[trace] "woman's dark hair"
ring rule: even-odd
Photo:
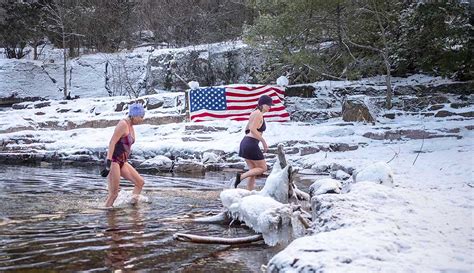
[[[254,109],[257,110],[257,109],[260,110],[262,113],[263,107],[263,105],[259,105]]]

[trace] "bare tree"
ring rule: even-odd
[[[198,1],[190,0],[169,0],[165,1],[141,0],[138,9],[140,15],[139,25],[146,30],[151,30],[155,35],[155,42],[158,43],[164,42],[173,45],[187,45],[201,43],[206,43],[223,41],[238,37],[242,34],[243,25],[252,23],[255,15],[252,11],[246,4],[247,0],[235,0],[231,1],[217,0],[202,0]]]
[[[398,13],[396,4],[391,4],[388,2],[380,0],[363,0],[361,1],[354,1],[353,11],[352,16],[349,17],[344,28],[342,42],[347,43],[357,48],[370,51],[375,52],[380,56],[384,66],[385,73],[386,95],[385,107],[388,109],[392,108],[392,96],[393,96],[391,80],[391,62],[390,58],[392,51],[390,39],[393,39],[393,29],[396,24]]]
[[[126,59],[119,55],[112,59],[108,57],[105,66],[105,87],[110,97],[111,96],[117,96],[128,95],[130,99],[139,97],[142,91],[145,87],[145,83],[144,81],[146,72],[146,68],[143,66],[135,66],[127,62],[127,58]]]
[[[56,0],[44,5],[44,9],[47,15],[47,19],[50,23],[48,26],[50,31],[60,36],[61,37],[63,52],[63,89],[64,99],[71,99],[70,91],[68,91],[67,82],[68,71],[67,67],[68,55],[67,53],[68,49],[67,42],[69,37],[76,36],[85,36],[77,33],[73,33],[68,25],[69,20],[73,17],[74,14],[73,9],[66,7],[63,2]]]

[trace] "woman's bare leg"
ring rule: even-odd
[[[112,207],[114,202],[117,198],[120,186],[120,167],[118,163],[112,161],[110,171],[108,177],[108,195],[105,203],[105,207]]]
[[[138,200],[138,196],[141,192],[144,185],[144,181],[143,177],[139,175],[139,174],[129,163],[125,163],[121,170],[121,173],[122,177],[130,181],[134,184],[133,194],[133,198],[132,202],[137,202]]]
[[[249,168],[249,170],[241,175],[241,180],[248,178],[249,178],[249,180],[247,184],[247,189],[252,191],[255,187],[256,181],[256,176],[263,174],[267,169],[267,166],[265,160],[249,160],[247,159],[245,160]]]

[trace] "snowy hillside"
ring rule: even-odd
[[[454,87],[456,83],[440,78],[416,75],[408,78],[395,78],[393,82],[397,94],[394,99],[395,108],[389,111],[375,107],[376,123],[344,122],[341,118],[341,98],[345,95],[367,96],[368,100],[383,100],[384,84],[382,76],[356,81],[328,81],[312,83],[315,92],[311,98],[287,97],[286,104],[293,117],[305,117],[304,121],[294,121],[282,123],[268,123],[264,136],[270,148],[266,156],[269,167],[274,163],[277,144],[283,144],[290,164],[299,169],[301,177],[321,184],[320,177],[337,179],[342,189],[336,193],[315,192],[312,201],[313,221],[306,237],[297,239],[268,262],[267,269],[288,272],[320,270],[334,272],[471,272],[474,265],[473,252],[474,158],[474,96],[454,89],[447,93],[424,94],[418,98],[414,85]],[[109,139],[117,122],[126,116],[129,96],[108,97],[104,85],[104,62],[116,55],[85,55],[73,61],[72,95],[80,95],[81,99],[61,100],[62,94],[49,77],[59,80],[61,76],[61,66],[58,62],[0,60],[1,93],[8,96],[15,90],[22,96],[42,96],[50,100],[19,103],[0,111],[0,163],[65,164],[85,164],[98,166],[102,164]],[[174,161],[174,172],[203,172],[228,168],[245,169],[245,164],[237,154],[245,123],[228,120],[193,123],[186,121],[183,92],[162,92],[138,98],[146,103],[145,123],[135,127],[137,140],[133,147],[131,162],[139,171],[156,173]],[[378,177],[380,168],[365,169],[377,161],[386,164],[393,182],[393,187],[379,184]],[[122,57],[133,67],[140,68],[145,65],[147,58],[144,52],[134,52]],[[312,119],[312,115],[325,118]],[[331,115],[320,115],[329,111]]]

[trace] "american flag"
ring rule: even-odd
[[[284,87],[265,85],[230,85],[219,87],[208,87],[189,90],[190,119],[195,122],[222,119],[228,119],[240,121],[248,120],[250,114],[257,106],[258,100],[261,95],[269,95],[273,100],[273,105],[268,113],[264,113],[265,121],[277,121],[281,122],[290,120],[289,115],[284,106],[283,102],[285,91]]]

